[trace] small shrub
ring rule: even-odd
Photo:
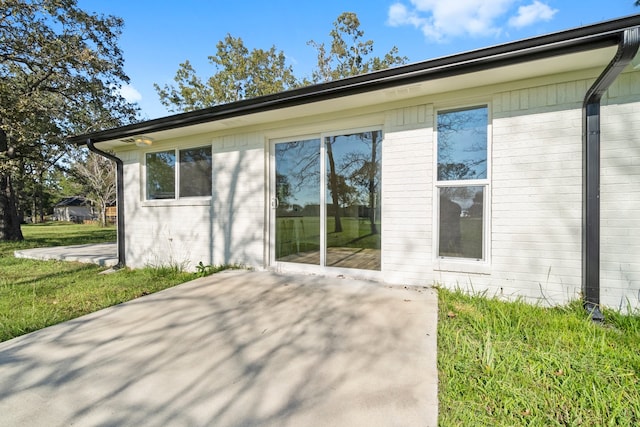
[[[239,265],[235,264],[211,265],[204,265],[201,260],[196,267],[196,272],[194,273],[196,277],[205,277],[219,272],[224,270],[233,269],[242,269],[243,267]]]

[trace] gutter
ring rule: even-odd
[[[600,143],[600,102],[603,95],[618,76],[637,54],[640,43],[640,26],[624,30],[615,56],[586,93],[583,105],[583,216],[582,239],[582,283],[583,305],[594,321],[603,321],[604,317],[600,309]]]
[[[87,138],[86,143],[89,150],[116,163],[117,216],[117,241],[118,263],[112,268],[115,270],[122,268],[126,266],[125,259],[125,232],[124,209],[124,189],[123,166],[122,160],[115,156],[96,148],[91,138]]]
[[[133,137],[143,134],[167,130],[284,108],[300,106],[311,103],[414,83],[432,80],[545,58],[613,46],[619,44],[620,32],[640,25],[640,14],[627,17],[509,43],[382,70],[338,80],[313,85],[277,93],[215,106],[200,110],[183,113],[129,125],[118,128],[69,137],[70,143],[83,144],[88,137],[96,143]]]

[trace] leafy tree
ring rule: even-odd
[[[325,44],[311,40],[307,43],[317,49],[317,63],[316,68],[313,72],[312,77],[314,83],[330,81],[388,68],[406,63],[409,58],[398,55],[398,50],[395,46],[382,57],[372,56],[374,48],[374,42],[370,40],[363,41],[364,31],[360,29],[360,22],[356,14],[352,12],[344,12],[333,22],[333,28],[330,33],[331,40],[329,49]]]
[[[116,202],[116,168],[114,163],[104,157],[90,151],[87,156],[74,164],[73,169],[83,186],[83,192],[86,199],[92,202],[93,205],[98,208],[98,212],[101,226],[107,226],[107,220],[106,214],[108,206]]]
[[[117,43],[123,23],[120,18],[89,13],[79,8],[76,0],[0,0],[0,107],[0,240],[21,240],[19,201],[21,194],[20,180],[26,178],[23,173],[28,165],[47,170],[56,166],[61,159],[69,156],[71,148],[65,141],[66,136],[120,125],[134,121],[137,113],[136,107],[126,102],[117,90],[129,80],[123,70],[123,58]]]
[[[217,55],[208,57],[209,61],[214,67],[215,73],[203,82],[188,60],[181,64],[174,78],[175,84],[160,86],[156,83],[154,86],[160,98],[161,103],[173,112],[191,111],[248,98],[280,92],[300,85],[294,76],[292,67],[286,65],[286,57],[282,51],[278,52],[273,45],[269,50],[257,49],[249,50],[244,44],[241,38],[235,38],[228,34],[223,41],[217,42]]]

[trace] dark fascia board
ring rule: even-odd
[[[138,135],[183,127],[261,112],[290,107],[423,81],[432,80],[556,56],[614,46],[618,44],[625,29],[640,26],[640,14],[540,36],[397,67],[387,69],[347,78],[225,104],[190,112],[178,114],[112,129],[74,136],[67,139],[72,143],[83,145],[90,138],[94,143],[128,138]]]

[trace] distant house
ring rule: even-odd
[[[93,215],[93,210],[90,203],[85,198],[77,196],[72,197],[66,197],[54,206],[54,220],[58,221],[62,221],[83,222],[81,221],[92,219]]]
[[[637,55],[640,38],[640,14],[614,20],[371,73],[70,138],[72,142],[115,152],[119,166],[120,256],[131,268],[160,263],[188,265],[238,263],[262,269],[364,277],[389,283],[444,286],[558,304],[582,297],[588,307],[640,308],[640,62]]]
[[[106,217],[107,222],[112,223],[116,223],[117,217],[117,206],[113,203],[106,207],[105,217]]]

